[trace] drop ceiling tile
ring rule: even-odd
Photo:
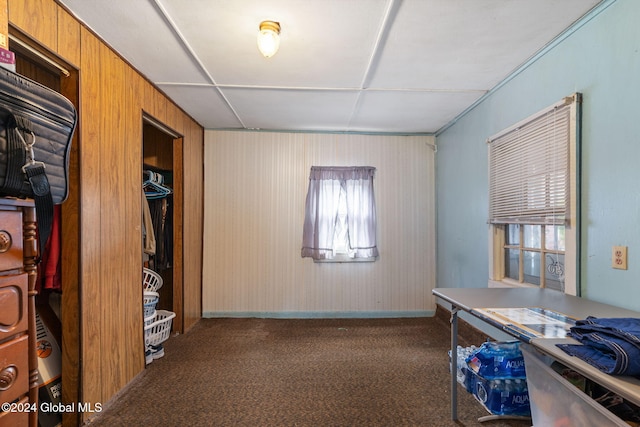
[[[222,128],[227,129],[242,128],[242,125],[219,92],[215,87],[209,86],[190,86],[160,85],[160,89],[179,105],[192,117],[205,128]]]
[[[358,88],[362,82],[384,13],[387,0],[308,0],[302,1],[276,0],[267,2],[260,0],[249,0],[217,3],[215,9],[205,13],[211,0],[190,0],[187,8],[183,0],[161,0],[182,34],[199,59],[210,72],[217,84],[232,85],[286,86],[304,88],[334,87],[345,88]],[[259,23],[266,19],[277,21],[282,25],[280,51],[271,58],[264,58],[257,49],[256,40]]]
[[[349,127],[351,131],[368,132],[418,133],[434,133],[452,120],[463,110],[482,96],[483,92],[420,92],[398,91],[366,91],[361,96],[356,113],[353,118]]]
[[[383,88],[400,87],[407,88],[488,90],[493,87],[558,35],[568,26],[597,4],[599,0],[547,0],[525,1],[501,0],[432,0],[428,1],[408,0],[401,4],[381,57],[379,66],[369,87]]]
[[[223,92],[225,96],[234,106],[237,113],[247,128],[254,129],[277,130],[334,131],[343,131],[347,130],[349,118],[357,99],[357,91],[349,91],[279,90],[263,89],[265,90],[231,89],[224,88]]]
[[[107,1],[61,0],[61,3],[70,8],[79,19],[87,23],[94,32],[151,81],[156,82],[173,82],[210,83],[206,75],[183,46],[151,1],[111,0]]]

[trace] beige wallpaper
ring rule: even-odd
[[[429,136],[396,136],[302,133],[205,131],[205,205],[203,279],[203,316],[337,317],[342,316],[416,316],[432,314],[436,307],[431,291],[435,284],[434,138]],[[377,167],[374,183],[377,206],[379,259],[375,262],[343,264],[316,263],[300,256],[304,205],[311,165],[338,166],[364,165]]]

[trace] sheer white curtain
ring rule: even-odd
[[[378,256],[378,252],[376,244],[376,224],[375,201],[373,186],[374,167],[319,167],[313,166],[311,170],[305,208],[305,216],[303,232],[302,257],[310,257],[317,260],[324,259],[332,259],[336,253],[337,243],[334,239],[339,220],[339,209],[341,201],[346,203],[347,227],[347,235],[348,239],[346,251],[349,257],[356,258],[374,258]]]

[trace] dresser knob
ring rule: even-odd
[[[0,230],[0,253],[2,253],[6,252],[10,249],[12,244],[12,240],[11,236],[8,232],[4,230]]]
[[[4,391],[9,389],[13,384],[18,374],[17,368],[13,365],[6,367],[0,372],[0,391]]]

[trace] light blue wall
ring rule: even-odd
[[[619,0],[607,2],[524,69],[493,91],[480,103],[437,137],[437,286],[442,287],[486,287],[488,275],[488,228],[487,224],[488,176],[486,138],[575,92],[583,93],[582,142],[582,202],[581,294],[585,298],[640,311],[640,24],[640,0]],[[611,269],[611,252],[614,245],[628,246],[628,271]]]

